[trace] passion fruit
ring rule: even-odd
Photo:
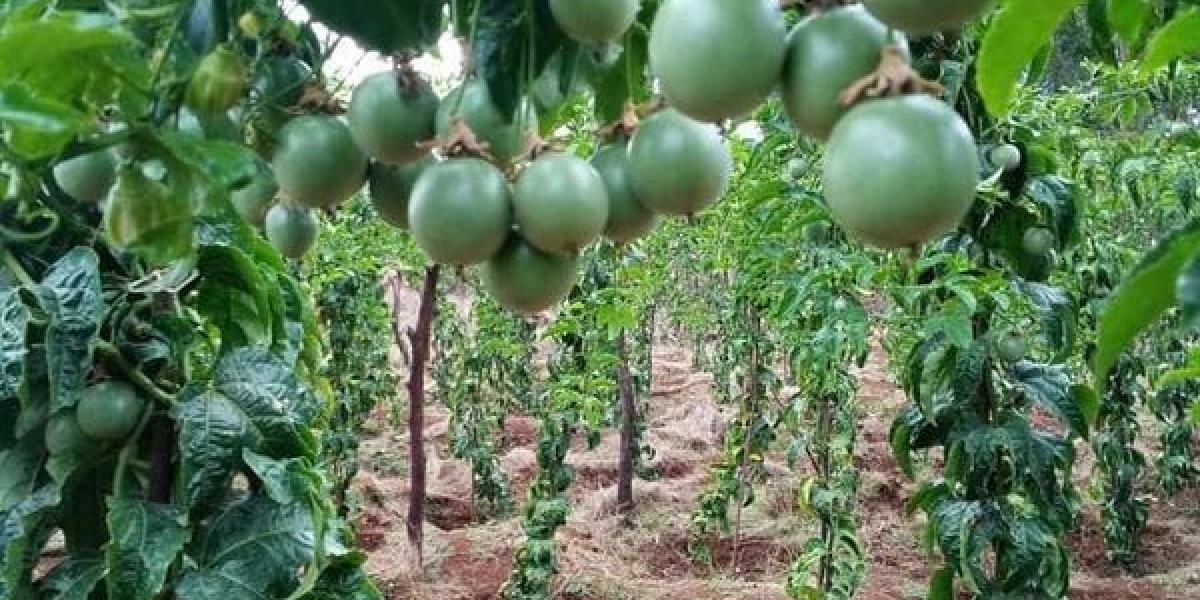
[[[998,357],[1005,363],[1014,363],[1021,360],[1026,356],[1028,349],[1024,339],[1014,331],[1008,331],[1001,335],[997,338],[995,344]]]
[[[1038,257],[1046,256],[1054,248],[1056,241],[1054,233],[1048,229],[1043,227],[1033,227],[1026,229],[1022,237],[1022,248],[1029,254]]]
[[[515,221],[524,238],[543,252],[567,254],[575,254],[598,237],[604,230],[608,215],[608,199],[604,181],[596,170],[586,161],[569,154],[553,152],[539,157],[522,171],[516,183],[513,198]]]
[[[319,222],[314,210],[308,208],[281,202],[274,205],[266,214],[264,226],[266,238],[283,256],[295,259],[301,259],[315,244],[319,230]]]
[[[368,175],[368,191],[371,202],[376,211],[383,220],[397,228],[408,229],[408,210],[411,194],[416,182],[426,169],[437,162],[433,156],[428,155],[414,163],[403,165],[387,165],[380,163],[372,163]]]
[[[318,208],[335,206],[356,192],[364,183],[368,159],[355,143],[346,125],[334,116],[300,116],[288,122],[280,132],[273,159],[273,167],[279,187],[288,198],[305,207]]]
[[[71,158],[56,165],[53,170],[54,179],[62,191],[79,202],[86,203],[98,203],[105,198],[117,180],[117,161],[113,153],[107,150],[100,150]]]
[[[511,198],[507,181],[499,169],[484,160],[464,157],[450,159],[428,167],[418,179],[412,191],[409,207],[408,220],[413,237],[419,247],[435,262],[455,266],[467,266],[480,263],[492,256],[504,243],[512,228]]]
[[[627,143],[615,143],[602,146],[592,159],[591,163],[603,180],[608,200],[608,214],[603,234],[617,244],[628,244],[645,235],[653,229],[658,219],[657,215],[643,205],[632,189],[628,148]]]
[[[106,381],[88,387],[81,391],[76,409],[75,417],[80,430],[87,436],[96,440],[109,441],[120,441],[132,434],[140,421],[147,404],[130,385],[117,381]]]
[[[93,450],[97,443],[87,436],[80,427],[76,418],[74,411],[65,410],[58,412],[51,416],[47,423],[44,433],[44,442],[49,455],[57,456],[81,455]]]
[[[578,278],[578,259],[572,256],[542,252],[515,233],[506,242],[501,249],[482,266],[480,273],[483,286],[501,306],[518,313],[531,314],[546,310],[566,298]]]
[[[617,40],[626,32],[635,20],[639,7],[639,0],[549,0],[549,6],[554,19],[568,36],[577,41],[587,44],[597,45]]]
[[[907,95],[865,101],[855,106],[835,126],[827,145],[823,175],[824,192],[836,223],[864,242],[885,248],[902,248],[916,246],[957,227],[972,205],[978,178],[979,165],[974,141],[966,124],[948,105],[927,95]]]
[[[538,121],[533,104],[527,99],[522,100],[515,115],[505,116],[496,108],[486,84],[482,79],[472,78],[446,96],[438,107],[436,127],[438,139],[444,140],[451,134],[454,116],[461,116],[478,139],[487,144],[488,152],[500,167],[508,166],[524,149],[527,132],[538,130]]]
[[[697,120],[715,122],[744,115],[761,103],[778,82],[785,55],[786,24],[778,0],[665,0],[659,7],[652,25],[648,45],[649,63],[669,104],[683,113]]]
[[[884,46],[890,42],[900,47],[904,55],[909,54],[904,36],[896,33],[889,41],[887,27],[874,18],[860,4],[820,12],[801,21],[789,34],[787,57],[783,70],[782,87],[783,105],[790,120],[804,133],[818,140],[827,139],[835,124],[848,108],[840,103],[839,95],[849,85],[875,71],[879,64]]]
[[[987,162],[995,168],[1007,171],[1015,169],[1020,165],[1021,159],[1021,153],[1018,147],[1009,143],[1005,143],[991,147],[987,153]]]
[[[256,175],[249,183],[231,192],[231,201],[237,213],[249,223],[257,227],[262,227],[265,222],[266,215],[272,204],[279,189],[274,176],[268,165],[260,162]]]
[[[636,196],[644,206],[660,214],[681,215],[692,215],[713,203],[724,194],[728,186],[732,169],[732,159],[716,128],[690,119],[674,109],[665,109],[645,119],[630,141],[628,153],[630,182]]]
[[[210,115],[219,115],[229,110],[240,100],[245,90],[247,75],[246,69],[236,51],[227,46],[219,46],[201,60],[192,76],[187,88],[185,98],[188,107],[199,114]]]
[[[869,12],[888,26],[913,34],[927,34],[960,29],[965,24],[980,15],[990,4],[992,0],[863,0],[863,4]]]
[[[374,159],[391,164],[409,163],[428,153],[428,148],[420,144],[434,138],[438,100],[433,90],[425,80],[413,75],[410,87],[397,72],[389,70],[368,76],[355,89],[346,113],[350,131],[357,145]]]

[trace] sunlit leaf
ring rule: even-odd
[[[1022,73],[1040,49],[1047,43],[1058,26],[1082,0],[1006,0],[994,14],[980,49],[977,62],[977,84],[989,112],[994,115],[1001,115],[1007,111]]]

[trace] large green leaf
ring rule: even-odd
[[[50,267],[41,283],[34,290],[42,307],[49,319],[46,335],[46,357],[51,389],[51,406],[56,409],[75,405],[77,392],[84,386],[86,376],[92,365],[92,341],[98,331],[105,312],[97,256],[91,248],[77,247],[70,251]]]
[[[1107,302],[1103,313],[1098,320],[1096,350],[1092,365],[1093,369],[1094,386],[1099,394],[1105,388],[1108,373],[1118,357],[1140,333],[1154,322],[1176,302],[1176,280],[1188,261],[1200,251],[1200,217],[1170,235],[1146,256],[1132,274],[1125,279]]]
[[[1140,39],[1149,18],[1153,16],[1153,7],[1144,0],[1116,0],[1108,3],[1107,18],[1113,32],[1117,34],[1127,46],[1134,47]]]
[[[214,371],[213,382],[215,389],[234,403],[261,434],[261,445],[255,451],[277,458],[315,455],[316,444],[312,430],[321,408],[316,395],[296,375],[292,366],[284,362],[265,348],[255,347],[235,350],[222,358]]]
[[[40,586],[43,592],[50,592],[49,600],[89,600],[93,591],[105,576],[106,569],[103,559],[94,553],[79,553],[70,556],[54,568],[41,582]]]
[[[1086,439],[1088,435],[1088,420],[1082,407],[1076,405],[1076,397],[1072,392],[1071,381],[1064,365],[1042,364],[1026,361],[1022,361],[1013,366],[1013,376],[1016,388],[1028,402],[1055,415],[1074,433]]]
[[[619,58],[611,67],[601,72],[593,85],[595,93],[595,110],[598,120],[602,123],[611,123],[620,118],[626,102],[640,103],[648,98],[650,91],[646,83],[646,66],[648,58],[646,54],[646,29],[634,26],[626,35],[626,42]]]
[[[294,592],[299,583],[297,573],[314,559],[316,531],[314,517],[306,503],[281,505],[261,496],[249,495],[229,506],[225,512],[215,517],[200,544],[196,564],[184,572],[175,592],[177,600],[272,600],[285,597]]]
[[[225,499],[235,473],[240,449],[245,445],[253,443],[252,427],[244,413],[226,397],[218,393],[190,388],[182,396],[173,414],[178,423],[182,481],[186,491],[188,504],[203,512]]]
[[[35,433],[22,437],[11,447],[0,453],[0,511],[8,510],[28,497],[33,492],[44,455],[42,436]]]
[[[12,145],[15,151],[27,157],[42,157],[54,155],[61,151],[75,134],[90,129],[88,116],[65,103],[36,94],[26,85],[19,83],[11,83],[0,87],[0,124],[4,124],[13,140]]]
[[[26,331],[31,314],[21,300],[18,289],[0,290],[0,403],[16,396],[24,381],[26,348],[25,349]]]
[[[281,504],[312,501],[314,493],[322,487],[322,475],[307,459],[297,458],[277,460],[246,450],[243,453],[243,461],[250,470],[257,477],[268,497]]]
[[[1001,115],[1007,111],[1022,73],[1036,54],[1049,40],[1059,24],[1082,0],[1004,0],[1000,8],[995,12],[984,38],[977,60],[977,86],[989,112],[995,115]]]
[[[300,4],[307,8],[312,16],[336,32],[350,36],[366,48],[390,55],[408,51],[420,50],[436,42],[442,31],[445,0],[300,0]]]
[[[32,574],[43,549],[54,529],[54,518],[60,499],[57,486],[48,485],[31,494],[26,495],[20,503],[5,511],[0,511],[0,598],[25,599],[36,597],[32,588]]]
[[[501,114],[510,120],[515,114],[521,97],[522,83],[530,79],[529,75],[541,73],[552,56],[571,43],[565,36],[550,13],[548,0],[493,0],[482,4],[472,46],[472,62],[476,74],[485,80],[492,99]]]
[[[211,320],[221,332],[221,347],[225,349],[250,345],[271,343],[273,325],[277,319],[272,310],[269,293],[274,287],[268,284],[259,266],[247,254],[230,245],[206,245],[199,248],[196,268],[202,275],[196,297],[196,306],[199,312]]]
[[[1180,12],[1168,23],[1159,29],[1150,39],[1140,66],[1141,72],[1149,72],[1164,67],[1173,60],[1189,54],[1200,52],[1200,7],[1194,7]]]
[[[107,521],[110,537],[106,550],[108,597],[126,600],[150,600],[157,597],[162,590],[171,565],[190,537],[185,513],[178,507],[154,504],[135,498],[110,498],[108,505]]]
[[[356,552],[337,557],[324,569],[314,590],[303,598],[307,600],[382,600],[383,596],[373,584],[362,568],[366,558],[364,554]]]

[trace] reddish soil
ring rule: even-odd
[[[593,451],[576,439],[568,458],[578,473],[570,492],[572,511],[568,524],[559,530],[559,572],[555,582],[555,598],[599,600],[783,600],[787,566],[813,531],[813,522],[791,507],[801,471],[790,471],[780,456],[767,457],[769,480],[759,489],[756,502],[742,511],[740,539],[712,537],[713,566],[695,564],[687,554],[691,514],[710,477],[710,467],[720,457],[721,435],[729,410],[713,401],[710,376],[692,371],[689,356],[680,347],[664,341],[655,351],[655,369],[646,437],[657,453],[649,466],[657,472],[657,480],[635,482],[636,509],[627,528],[615,510],[616,434],[608,432]],[[362,542],[371,553],[368,567],[392,600],[483,600],[497,598],[522,535],[516,517],[479,523],[470,504],[470,468],[445,456],[445,419],[431,406],[428,431],[430,492],[424,570],[415,572],[404,532],[407,460],[403,435],[385,426],[363,445],[367,459],[360,485]],[[867,366],[859,372],[862,417],[856,461],[863,471],[860,494],[860,532],[868,553],[868,575],[859,599],[888,600],[924,597],[926,579],[939,558],[926,556],[920,545],[921,515],[906,516],[903,503],[915,485],[900,473],[887,445],[887,427],[905,400],[888,375],[882,351],[877,345]],[[1075,570],[1070,598],[1077,600],[1200,600],[1200,489],[1192,489],[1169,501],[1153,497],[1139,562],[1126,570],[1107,562],[1095,504],[1089,500],[1077,532],[1070,537]],[[513,482],[513,500],[519,504],[535,471],[536,420],[517,416],[506,420],[500,463]],[[939,458],[931,455],[925,464],[936,467]],[[1076,476],[1081,485],[1087,482],[1086,472]]]

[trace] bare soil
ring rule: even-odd
[[[696,565],[687,554],[689,516],[710,478],[709,468],[720,456],[722,432],[730,411],[713,400],[711,376],[693,370],[687,350],[668,341],[660,341],[654,350],[655,370],[649,402],[647,439],[657,452],[652,463],[661,476],[655,481],[635,481],[636,509],[628,528],[614,510],[617,436],[612,431],[590,452],[577,440],[567,458],[579,473],[570,491],[572,511],[568,524],[559,530],[559,573],[554,584],[556,599],[657,600],[785,599],[782,583],[789,563],[815,525],[791,507],[799,477],[777,456],[767,460],[771,478],[762,486],[756,502],[742,512],[740,539],[713,539],[714,566]],[[403,526],[408,489],[406,437],[388,425],[387,409],[381,409],[372,438],[363,441],[364,465],[357,487],[361,504],[359,534],[370,553],[369,570],[392,600],[483,600],[497,598],[522,535],[516,518],[480,523],[470,503],[470,467],[446,456],[446,416],[430,405],[427,417],[429,503],[424,569],[415,569]],[[857,460],[864,473],[860,493],[860,532],[868,551],[868,576],[859,598],[877,600],[924,597],[927,576],[939,558],[926,556],[920,544],[920,516],[905,516],[904,501],[915,485],[900,473],[887,445],[887,428],[905,399],[887,373],[883,350],[876,345],[867,366],[859,371],[862,418]],[[1191,489],[1173,499],[1153,498],[1140,561],[1127,570],[1107,562],[1095,502],[1091,502],[1071,540],[1075,570],[1071,598],[1085,600],[1200,600],[1200,489]],[[514,415],[506,424],[501,464],[513,482],[515,499],[519,504],[535,471],[536,420]]]

